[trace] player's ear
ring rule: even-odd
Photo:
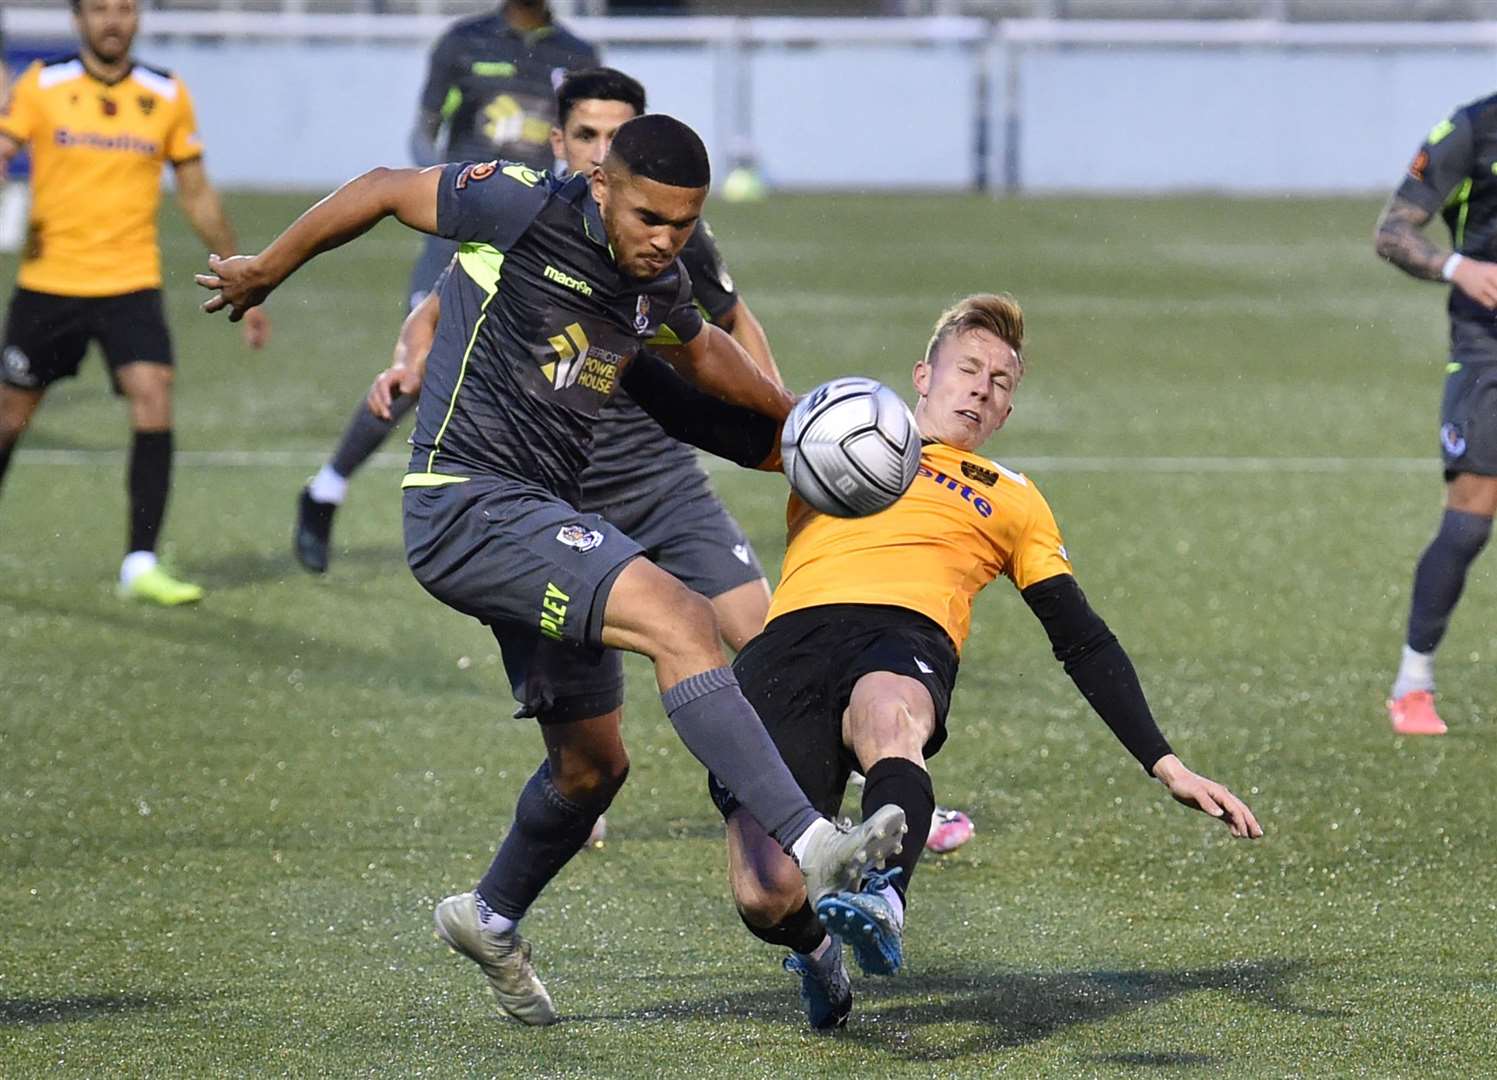
[[[931,373],[931,365],[923,358],[915,362],[912,375],[912,380],[918,395],[923,398],[928,395]]]
[[[553,158],[559,160],[565,160],[566,156],[564,150],[564,134],[561,128],[557,126],[552,126],[550,133],[550,145],[553,152]]]
[[[591,175],[591,194],[600,209],[606,211],[609,192],[609,183],[607,175],[607,169],[603,167],[593,168]]]

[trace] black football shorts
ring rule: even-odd
[[[798,784],[819,813],[835,818],[856,761],[843,743],[842,720],[856,681],[873,672],[890,672],[918,680],[929,690],[935,710],[935,729],[923,749],[927,759],[937,753],[947,738],[946,721],[958,669],[957,651],[947,633],[924,615],[897,606],[838,604],[801,609],[776,617],[738,656],[733,665],[745,697],[755,709]],[[725,819],[737,808],[737,800],[713,777],[709,777],[709,792]]]
[[[3,348],[0,352],[0,381],[19,389],[42,390],[59,380],[76,376],[90,342],[99,342],[113,381],[118,368],[137,361],[171,366],[174,361],[170,336],[166,325],[160,290],[152,289],[105,297],[71,297],[16,288],[7,313]]]

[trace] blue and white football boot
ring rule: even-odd
[[[796,952],[786,956],[783,962],[784,969],[801,977],[800,999],[811,1027],[817,1030],[831,1030],[845,1026],[852,1007],[852,994],[850,981],[843,959],[843,942],[835,935],[831,935],[831,944],[819,960]]]
[[[816,905],[817,914],[828,930],[848,943],[861,970],[867,975],[893,975],[902,965],[902,921],[898,919],[892,906],[881,894],[902,869],[896,867],[886,871],[868,873],[862,890],[856,893],[844,891],[826,895]]]

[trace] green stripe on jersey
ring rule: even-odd
[[[492,246],[478,243],[462,243],[459,248],[458,258],[460,266],[473,281],[481,287],[487,296],[492,296],[497,288],[505,255]]]

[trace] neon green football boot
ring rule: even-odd
[[[199,602],[204,598],[204,591],[200,586],[175,579],[157,565],[138,574],[130,582],[119,586],[119,593],[122,597],[169,607]]]

